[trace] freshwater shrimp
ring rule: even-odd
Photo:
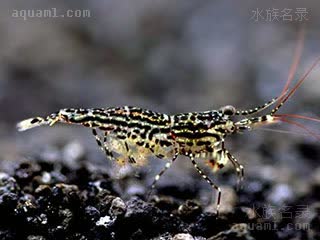
[[[181,113],[172,115],[165,114],[135,107],[128,106],[113,108],[94,108],[84,109],[64,108],[46,117],[36,117],[23,120],[17,124],[17,130],[22,131],[43,125],[53,126],[56,122],[82,125],[91,129],[97,143],[109,159],[113,160],[121,165],[130,164],[141,166],[146,164],[146,160],[151,156],[169,160],[162,171],[155,177],[150,189],[154,189],[157,182],[179,155],[187,156],[197,171],[217,192],[216,208],[218,213],[221,199],[221,190],[204,172],[198,165],[195,159],[205,160],[213,172],[217,171],[226,165],[228,161],[232,163],[238,176],[238,182],[242,181],[244,174],[244,168],[228,150],[225,146],[225,139],[230,136],[258,127],[280,122],[293,124],[318,138],[318,136],[300,124],[289,119],[292,118],[301,118],[316,121],[320,120],[299,115],[289,114],[276,114],[279,110],[301,85],[320,60],[319,57],[290,91],[289,86],[293,79],[293,74],[290,74],[281,94],[277,97],[262,105],[248,110],[240,110],[230,105],[224,106],[219,109],[200,112]],[[258,116],[252,116],[272,107],[266,114]],[[296,68],[297,62],[295,60],[292,69]],[[102,136],[98,133],[98,129],[102,132]],[[235,119],[242,116],[242,119]]]

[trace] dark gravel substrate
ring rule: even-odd
[[[222,208],[221,214],[217,217],[214,211],[208,211],[205,206],[197,202],[199,191],[187,191],[180,186],[178,181],[160,185],[157,191],[166,195],[153,195],[150,200],[145,199],[147,188],[143,188],[136,196],[122,190],[120,186],[128,184],[134,177],[129,177],[118,180],[111,179],[109,175],[88,165],[89,160],[80,161],[78,165],[71,167],[61,161],[54,162],[43,159],[39,159],[21,163],[9,174],[0,172],[0,239],[6,240],[15,239],[41,240],[48,239],[195,239],[209,239],[213,240],[242,239],[320,239],[319,225],[320,221],[319,213],[320,209],[319,198],[319,185],[315,184],[306,194],[300,197],[293,197],[285,203],[290,209],[281,212],[292,215],[279,217],[267,212],[266,204],[273,193],[272,187],[275,183],[260,179],[246,178],[245,187],[236,196],[235,202],[230,207]],[[233,171],[227,171],[222,178],[227,179],[233,175]],[[296,209],[306,205],[308,209]],[[139,181],[144,181],[144,174]]]

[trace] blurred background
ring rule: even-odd
[[[300,77],[320,54],[320,17],[318,1],[268,1],[160,0],[141,0],[41,1],[10,0],[0,3],[0,144],[1,169],[22,158],[32,159],[39,151],[56,160],[62,154],[72,155],[73,150],[83,151],[93,159],[106,163],[103,154],[99,151],[89,129],[73,126],[57,125],[53,128],[40,128],[18,134],[15,128],[16,123],[22,119],[34,116],[44,116],[65,107],[83,108],[131,105],[171,114],[180,112],[201,111],[218,108],[228,104],[244,109],[260,105],[278,95],[286,82],[296,46],[299,30],[303,25],[306,31],[303,55],[297,70],[296,79]],[[248,175],[258,174],[263,178],[275,179],[292,187],[297,191],[304,191],[304,185],[320,174],[320,158],[319,142],[310,136],[258,131],[254,131],[227,139],[227,146],[245,167]],[[318,66],[281,112],[319,116],[320,102],[320,69]],[[30,11],[25,17],[22,10],[46,10],[55,11],[58,17],[34,17]],[[188,179],[188,173],[183,168],[192,166],[182,160],[177,162],[169,176],[176,171],[184,172],[183,178]],[[69,10],[89,10],[89,16],[60,17]],[[299,132],[296,127],[280,125],[273,128]],[[320,124],[306,123],[316,133]],[[160,162],[156,162],[156,169],[161,168]]]

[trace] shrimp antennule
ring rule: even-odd
[[[284,117],[276,117],[275,116],[276,120],[287,123],[291,125],[293,125],[301,129],[318,140],[320,140],[320,134],[315,133],[311,130],[303,125],[303,124],[290,120],[289,120]]]
[[[274,115],[284,104],[296,91],[307,78],[312,70],[313,70],[320,61],[320,57],[318,57],[311,66],[305,73],[303,76],[297,83],[289,92],[286,96],[282,97],[281,100],[275,108],[271,111],[270,115]],[[283,89],[286,91],[287,91],[287,89]],[[287,88],[286,85],[285,88]]]

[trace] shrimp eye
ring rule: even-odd
[[[224,115],[233,116],[236,112],[236,111],[235,107],[231,106],[232,105],[228,105],[226,106],[225,106],[221,108],[220,109]]]

